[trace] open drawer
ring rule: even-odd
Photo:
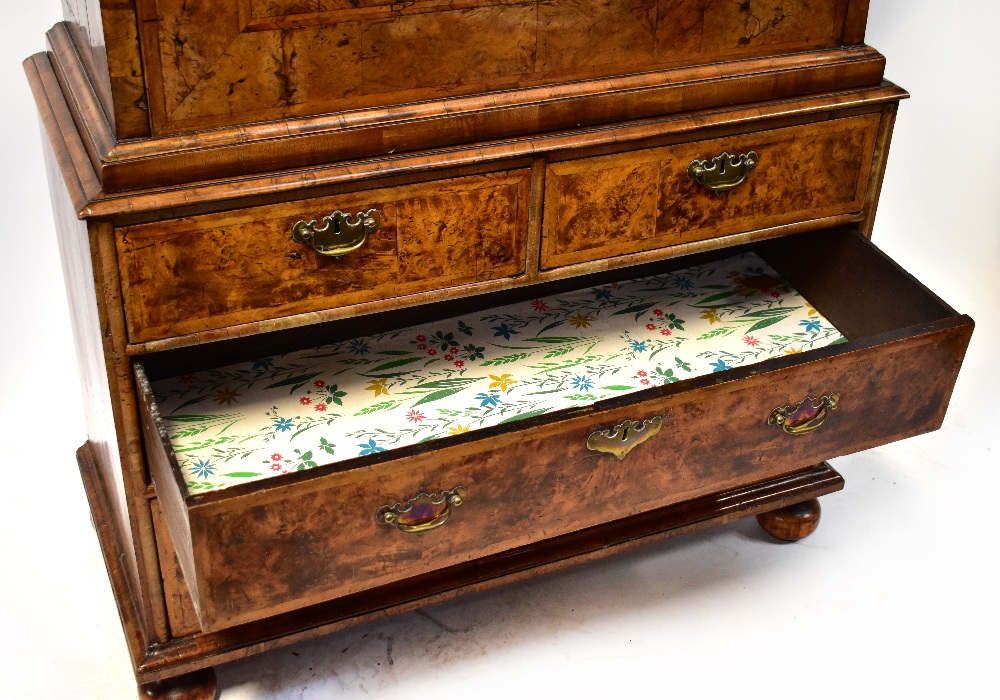
[[[426,307],[419,319],[412,310],[150,355],[136,362],[147,452],[155,488],[203,630],[212,631],[372,589],[680,502],[788,474],[834,457],[936,429],[941,424],[974,323],[939,300],[854,230],[841,227],[636,268]]]

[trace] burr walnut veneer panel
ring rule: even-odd
[[[131,340],[140,341],[248,322],[519,275],[525,270],[530,170],[525,169],[360,192],[123,228],[117,231],[127,323]],[[353,214],[375,208],[381,212],[381,225],[360,249],[340,258],[320,256],[309,245],[291,240],[291,228],[297,221],[318,219],[339,209]]]
[[[544,236],[542,246],[542,268],[550,268],[830,216],[860,211],[864,206],[880,114],[870,114],[724,138],[550,164],[546,176]],[[694,160],[711,159],[725,151],[732,155],[758,152],[759,162],[744,183],[718,196],[688,178],[688,165]]]
[[[749,0],[420,0],[416,2],[320,0],[238,0],[228,3],[190,2],[186,0],[136,0],[154,133],[166,133],[449,97],[743,58],[775,55],[861,43],[867,3],[856,0]]]

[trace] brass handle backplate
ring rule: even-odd
[[[294,241],[302,243],[310,243],[317,252],[324,256],[339,257],[359,249],[366,241],[369,235],[379,229],[381,222],[381,213],[373,208],[366,211],[355,214],[353,222],[350,214],[338,210],[322,219],[322,227],[315,221],[299,221],[293,225],[291,236]]]
[[[758,164],[759,156],[754,150],[738,156],[732,156],[725,152],[709,160],[695,160],[690,163],[687,177],[715,193],[725,192],[743,183]]]
[[[454,508],[461,506],[466,501],[466,488],[456,487],[448,491],[443,491],[438,494],[429,494],[422,492],[410,499],[390,505],[385,505],[378,509],[375,518],[378,523],[392,526],[404,533],[417,533],[426,532],[440,527],[448,521]]]
[[[775,408],[769,415],[767,419],[767,425],[780,427],[784,432],[793,435],[799,435],[811,432],[819,428],[831,412],[838,408],[840,400],[840,393],[832,393],[817,399],[807,397],[793,406],[788,406]]]
[[[611,429],[599,430],[594,432],[589,436],[586,444],[588,449],[612,454],[620,460],[624,460],[627,455],[639,445],[653,437],[659,432],[663,424],[664,416],[655,416],[642,422],[631,420],[627,420]]]

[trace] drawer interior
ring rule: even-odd
[[[154,354],[136,361],[146,448],[156,492],[203,630],[219,629],[367,590],[716,492],[795,472],[827,459],[935,429],[941,423],[972,328],[971,319],[959,316],[854,230],[838,228],[484,297],[409,310]],[[377,515],[416,498],[464,494],[459,525],[418,535],[398,533]],[[836,395],[835,415],[819,429],[798,437],[767,419],[774,411]],[[636,426],[664,425],[664,438],[649,439],[625,459],[590,439],[639,420]],[[246,378],[267,377],[261,406],[271,441],[254,446],[239,429],[239,407],[256,394]],[[355,423],[345,439],[327,437],[327,416],[336,411]],[[457,361],[478,362],[481,387],[453,369]],[[524,387],[532,406],[503,414]],[[670,345],[688,331],[698,338],[730,326],[737,330]],[[553,339],[536,351],[519,336]],[[444,434],[425,440],[432,417]],[[185,448],[191,441],[205,441],[200,456]],[[494,416],[473,431],[470,416]],[[686,356],[679,348],[701,342],[706,346]],[[486,339],[474,344],[480,321],[485,321]],[[562,307],[562,325],[546,314]],[[315,373],[320,362],[335,362],[336,367]],[[389,443],[402,428],[406,444]],[[351,393],[360,393],[367,403],[359,409]],[[557,366],[555,380],[539,370]],[[636,292],[661,298],[632,300]],[[266,374],[288,363],[286,374]]]
[[[358,458],[377,459],[382,452],[454,437],[472,431],[618,399],[636,393],[751,366],[954,317],[956,313],[852,229],[840,228],[775,239],[737,248],[462,301],[434,305],[418,312],[394,313],[147,356],[136,364],[155,402],[160,431],[171,444],[179,484],[190,495],[340,463],[355,464]]]

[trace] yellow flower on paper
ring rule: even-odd
[[[792,347],[785,349],[784,353],[787,355],[798,354],[802,352],[802,351],[803,350]]]
[[[582,313],[578,313],[568,318],[569,322],[576,328],[585,328],[590,327],[593,320],[591,316]]]
[[[712,324],[722,321],[715,309],[706,309],[701,313],[700,318],[707,320]]]
[[[818,315],[818,311],[809,303],[805,301],[804,305],[807,310],[807,315],[810,316]]]
[[[518,380],[512,378],[512,374],[506,373],[499,376],[490,374],[490,379],[495,380],[489,385],[489,389],[499,388],[501,390],[505,392],[509,392],[509,385],[517,382]]]
[[[456,424],[449,428],[449,434],[456,435],[469,432],[469,427]]]
[[[389,395],[388,389],[386,386],[386,379],[372,379],[365,388],[367,390],[371,390],[375,392],[375,396],[376,398],[381,395]]]
[[[230,405],[237,402],[240,395],[240,392],[236,389],[230,389],[227,387],[220,387],[213,392],[213,397],[218,405]]]

